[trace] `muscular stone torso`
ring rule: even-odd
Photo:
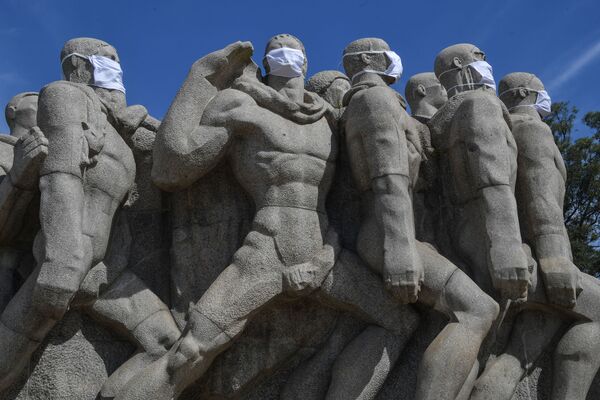
[[[322,118],[313,123],[302,125],[257,105],[247,94],[234,90],[226,90],[221,95],[226,102],[228,98],[236,98],[240,106],[230,110],[223,118],[234,126],[232,143],[228,154],[234,175],[253,200],[256,208],[253,229],[274,236],[281,259],[286,264],[304,262],[323,246],[323,237],[328,227],[325,211],[325,199],[332,182],[337,151],[337,140],[326,119]]]

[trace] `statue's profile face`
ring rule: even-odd
[[[430,84],[427,89],[426,96],[429,103],[435,107],[439,109],[445,104],[448,99],[447,93],[444,87],[436,80]]]
[[[31,128],[37,125],[38,96],[31,95],[25,97],[20,101],[18,105],[18,109],[16,110],[14,122],[15,122],[15,127],[20,127],[22,130],[16,129],[16,131],[24,132],[28,132]]]

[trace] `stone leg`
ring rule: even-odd
[[[16,292],[15,281],[15,276],[19,263],[20,255],[18,251],[8,248],[0,248],[0,312],[2,312]]]
[[[418,247],[425,270],[425,277],[419,301],[449,316],[450,321],[426,350],[419,367],[416,396],[416,400],[454,400],[457,396],[474,367],[480,347],[499,311],[497,303],[480,289],[467,275],[439,254],[429,245],[418,243]]]
[[[367,322],[373,323],[384,329],[375,327],[368,329],[353,341],[336,362],[332,374],[332,379],[327,395],[327,399],[373,399],[378,392],[393,366],[399,354],[418,326],[418,315],[411,306],[401,306],[385,289],[381,278],[376,274],[356,255],[344,249],[340,254],[338,261],[317,293],[318,298],[327,305],[350,312]],[[355,361],[361,359],[360,363]]]
[[[536,310],[525,310],[519,314],[514,324],[508,347],[504,353],[487,363],[485,370],[476,382],[470,400],[510,400],[514,393],[519,383],[529,368],[531,368],[559,332],[564,321],[553,315]]]
[[[370,325],[347,346],[336,361],[333,367],[330,386],[325,399],[330,400],[346,399],[359,400],[374,400],[396,362],[406,343],[389,331],[378,326]],[[348,368],[353,365],[357,365],[361,368]]]
[[[272,238],[252,231],[246,238],[243,246],[236,252],[233,263],[221,273],[189,313],[189,320],[182,337],[175,344],[168,353],[147,367],[129,381],[124,389],[115,399],[120,400],[167,400],[176,399],[184,389],[203,375],[216,357],[230,346],[232,342],[244,329],[252,317],[282,292],[282,280],[281,271],[283,267],[277,255]]]
[[[577,303],[573,311],[578,314],[578,322],[569,328],[556,347],[554,354],[554,367],[552,399],[557,400],[563,399],[584,400],[594,378],[600,367],[600,288],[597,279],[581,272],[580,280],[583,290],[577,299]]]
[[[326,342],[318,352],[297,367],[287,381],[281,393],[280,400],[321,400],[325,398],[331,380],[332,370],[334,364],[346,346],[364,330],[365,323],[354,318],[346,314],[341,314],[333,331]]]
[[[181,334],[167,306],[133,273],[125,270],[116,280],[97,300],[84,307],[84,311],[95,319],[132,339],[142,350],[116,370],[104,384],[101,393],[106,398],[114,397],[133,376],[149,364],[164,355],[177,340]]]
[[[593,380],[600,366],[600,322],[576,322],[561,339],[554,353],[554,364],[552,394],[552,400],[585,400]]]
[[[20,375],[29,362],[32,354],[37,349],[48,333],[58,321],[50,317],[32,304],[32,298],[39,270],[39,266],[29,277],[11,300],[4,310],[0,319],[0,390],[4,389],[13,383]]]

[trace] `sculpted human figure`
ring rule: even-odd
[[[420,140],[412,120],[404,110],[395,91],[387,87],[398,78],[400,71],[393,67],[399,60],[382,39],[368,38],[351,42],[344,51],[344,67],[353,84],[344,101],[347,106],[344,116],[346,138],[354,179],[363,199],[363,214],[357,244],[358,252],[370,267],[380,274],[388,290],[402,303],[418,302],[442,312],[451,320],[425,352],[419,368],[416,399],[455,399],[474,366],[480,346],[498,312],[498,305],[472,282],[467,275],[437,253],[434,248],[415,239],[411,192],[417,176],[420,162]]]
[[[414,75],[408,81],[405,88],[405,96],[411,110],[411,114],[419,134],[422,150],[422,159],[417,180],[413,188],[413,206],[415,218],[415,235],[418,240],[432,244],[438,248],[446,243],[439,243],[440,239],[436,232],[440,223],[440,202],[437,181],[438,177],[437,156],[431,142],[431,135],[427,123],[440,107],[444,105],[447,100],[447,94],[444,88],[440,83],[433,72],[426,72]]]
[[[10,136],[0,135],[0,168],[2,181],[0,187],[0,311],[2,311],[22,281],[32,269],[33,260],[31,255],[33,240],[39,226],[37,215],[39,207],[39,192],[38,187],[39,169],[47,153],[47,140],[36,125],[38,92],[25,92],[12,97],[5,109],[6,120],[10,130]]]
[[[503,354],[488,363],[473,392],[471,399],[510,399],[518,384],[549,344],[557,342],[553,359],[552,399],[584,400],[600,365],[600,290],[597,279],[579,271],[572,261],[570,245],[563,217],[563,201],[565,192],[566,170],[550,129],[540,118],[550,112],[550,100],[541,81],[531,73],[512,73],[503,78],[499,85],[500,98],[509,110],[513,133],[519,156],[512,156],[512,163],[517,162],[516,197],[521,233],[528,252],[534,259],[528,301],[519,308],[520,312],[514,324],[511,338]]]
[[[516,177],[516,146],[510,130],[511,122],[505,107],[495,95],[495,85],[489,64],[485,60],[485,54],[474,45],[461,44],[447,47],[439,53],[435,61],[435,73],[447,92],[450,99],[429,121],[433,145],[439,155],[440,182],[448,213],[445,224],[456,254],[471,270],[472,278],[489,294],[498,293],[503,305],[508,300],[522,300],[526,298],[529,279],[528,260],[522,246],[513,188]]]
[[[412,76],[408,81],[405,88],[405,96],[411,111],[411,116],[421,123],[426,124],[440,108],[444,105],[448,98],[445,88],[441,84],[433,72],[424,72]]]
[[[280,396],[282,400],[312,400],[347,398],[367,400],[375,398],[396,362],[402,349],[402,344],[393,333],[376,325],[370,325],[353,317],[348,312],[339,315],[334,329],[327,341],[314,355],[299,365],[287,380]],[[348,199],[356,195],[352,182],[346,149],[342,145],[340,152],[334,185],[330,194],[331,223],[338,226],[344,236],[346,225],[353,222],[358,216],[358,209],[349,206]],[[340,71],[322,71],[312,76],[306,83],[307,90],[317,93],[334,107],[335,114],[341,118],[344,109],[342,105],[344,96],[351,86],[350,80]],[[355,368],[359,359],[360,368]],[[369,376],[364,371],[373,371]]]
[[[127,246],[126,233],[110,231],[117,212],[132,186],[135,175],[135,165],[131,151],[116,130],[118,115],[127,109],[116,49],[104,42],[96,39],[80,38],[67,41],[61,52],[63,73],[67,80],[50,83],[40,91],[37,122],[48,139],[48,154],[39,174],[41,227],[35,239],[34,254],[37,266],[7,306],[0,318],[0,388],[5,388],[16,379],[46,335],[67,311],[75,296],[83,293],[85,298],[94,282],[105,283],[93,276],[86,281],[90,269],[95,266],[107,272],[110,296],[105,302],[89,300],[86,310],[117,328],[121,328],[132,336],[144,350],[153,350],[168,342],[163,334],[169,326],[167,307],[141,284],[125,274],[112,282],[126,263],[127,254],[120,251]],[[121,302],[109,300],[126,292],[132,295]],[[175,326],[172,342],[180,334]],[[94,296],[101,296],[98,287]],[[111,234],[117,237],[111,241]]]
[[[377,277],[369,273],[351,253],[339,250],[335,233],[330,230],[325,207],[325,199],[333,176],[337,152],[337,139],[327,116],[329,108],[318,96],[305,91],[306,56],[302,43],[290,34],[274,36],[267,44],[264,62],[267,73],[266,85],[256,79],[257,71],[250,58],[253,49],[249,43],[236,43],[202,58],[195,63],[161,125],[155,147],[153,173],[155,183],[166,190],[180,190],[194,183],[224,158],[228,160],[238,181],[253,200],[256,210],[251,231],[229,265],[217,278],[197,303],[190,308],[185,333],[168,354],[148,367],[129,382],[116,399],[176,399],[186,387],[203,375],[216,356],[227,348],[243,330],[253,316],[273,300],[282,296],[314,295],[334,306],[352,311],[361,317],[385,327],[397,335],[398,341],[405,341],[416,326],[417,318],[413,310],[396,306],[393,299],[386,295]]]

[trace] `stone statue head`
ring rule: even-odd
[[[10,130],[10,135],[17,137],[21,137],[27,134],[32,127],[37,126],[38,92],[24,92],[15,96],[10,100],[5,109],[5,117]]]
[[[470,64],[477,61],[486,61],[485,53],[476,46],[472,44],[456,44],[443,49],[436,57],[434,64],[434,70],[435,74],[448,93],[449,98],[457,93],[468,90],[473,90],[485,87],[479,84],[481,77],[475,69],[466,67]]]
[[[103,56],[120,63],[120,59],[116,50],[113,46],[101,40],[93,38],[75,38],[67,41],[62,48],[60,55],[61,65],[64,78],[68,81],[76,83],[86,84],[92,86],[94,85],[94,68],[89,60],[80,56],[73,56],[73,52],[85,56],[90,56],[94,55]],[[125,94],[117,90],[94,87],[95,91],[104,101],[109,108],[115,110],[126,106]]]
[[[299,50],[301,50],[304,55],[305,61],[303,67],[303,75],[306,76],[307,68],[307,57],[305,48],[302,42],[296,37],[290,34],[285,33],[276,35],[269,39],[266,46],[264,54],[266,55],[271,50],[284,47]],[[269,72],[269,66],[265,58],[263,58],[263,65],[268,75]]]
[[[536,103],[538,91],[544,91],[545,89],[543,84],[540,79],[533,74],[524,72],[515,72],[507,75],[500,81],[498,90],[500,95],[499,96],[509,110],[518,106],[530,106]]]
[[[322,71],[314,75],[307,81],[305,86],[306,90],[319,94],[324,99],[329,103],[336,108],[342,108],[344,94],[351,88],[351,84],[349,78],[339,71],[333,70],[328,70],[326,71]]]
[[[377,38],[363,38],[354,41],[347,45],[343,53],[343,65],[347,76],[351,79],[358,73],[366,69],[385,72],[390,64],[390,61],[382,51],[389,51],[390,47],[383,39]],[[395,79],[388,76],[381,76],[388,85],[394,83]]]
[[[405,88],[405,96],[410,106],[413,115],[421,113],[427,108],[432,111],[441,108],[448,99],[446,90],[441,84],[433,72],[427,72],[414,75],[408,81]],[[433,114],[429,115],[422,115],[430,118]]]

